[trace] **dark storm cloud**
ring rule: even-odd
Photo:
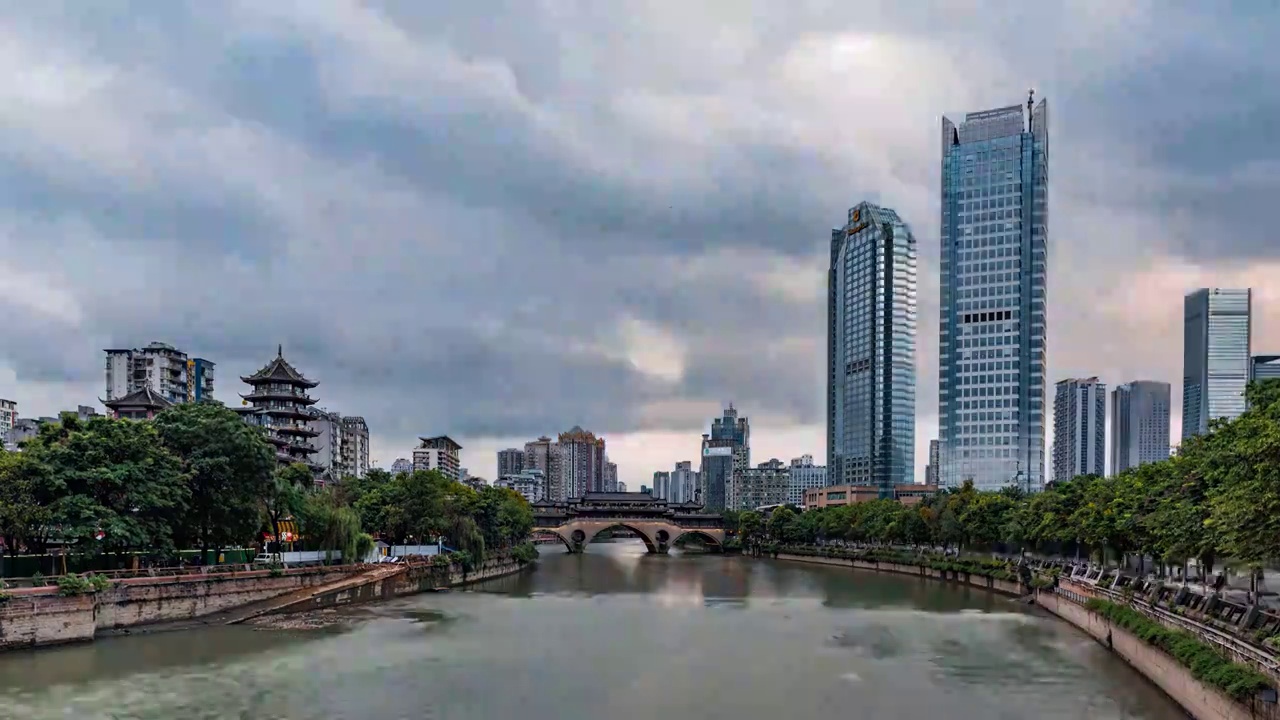
[[[11,11],[13,37],[63,51],[81,68],[113,67],[109,89],[66,110],[13,100],[0,121],[0,183],[11,230],[0,238],[0,282],[8,262],[23,272],[48,271],[79,301],[81,319],[42,323],[37,314],[7,328],[0,358],[24,379],[99,380],[101,347],[164,340],[219,363],[219,394],[234,401],[238,374],[253,372],[284,343],[287,357],[317,381],[323,405],[367,418],[375,434],[394,438],[441,432],[474,437],[519,437],[581,424],[606,433],[665,427],[645,408],[673,400],[735,402],[752,413],[806,423],[821,422],[825,301],[820,297],[827,236],[849,205],[870,194],[905,213],[927,259],[936,256],[936,115],[955,102],[1017,103],[1029,78],[1046,78],[1054,107],[1054,192],[1089,193],[1072,146],[1142,162],[1150,187],[1106,187],[1105,199],[1153,214],[1186,208],[1220,232],[1179,248],[1196,257],[1273,255],[1280,243],[1265,243],[1259,198],[1275,194],[1275,173],[1241,173],[1243,161],[1277,161],[1265,129],[1277,123],[1276,68],[1254,33],[1180,14],[1162,33],[1112,22],[1066,6],[971,16],[948,4],[926,9],[888,3],[852,8],[839,3],[731,3],[546,6],[532,3],[317,2],[291,3],[41,3]],[[911,45],[871,72],[905,81],[877,107],[807,104],[775,66],[797,46],[834,32],[878,33]],[[681,347],[683,378],[663,380],[632,361],[620,328],[633,319],[670,334]],[[918,93],[939,93],[938,106],[895,137],[871,135],[860,122]],[[789,298],[768,288],[758,274],[787,271],[784,261],[797,261],[820,288]],[[1004,62],[1018,72],[951,88],[929,76]],[[1100,24],[1100,39],[1045,39],[1043,30],[1069,19]],[[95,109],[131,130],[124,139],[103,135]],[[936,395],[927,371],[920,384],[919,411],[930,414]],[[934,332],[932,299],[921,298],[921,333]],[[809,133],[816,125],[849,129],[844,140]],[[1260,71],[1264,89],[1248,88],[1243,68]],[[1246,45],[1226,53],[1221,37]],[[1210,102],[1185,98],[1185,84]],[[1089,52],[1058,56],[1057,45]],[[921,360],[934,363],[922,335]]]

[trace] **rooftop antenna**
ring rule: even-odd
[[[1029,90],[1027,103],[1028,131],[1030,131],[1030,125],[1034,104],[1034,90],[1033,88]]]

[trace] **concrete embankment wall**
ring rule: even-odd
[[[510,560],[490,560],[474,571],[464,575],[459,571],[451,571],[446,578],[443,572],[431,566],[408,567],[405,572],[392,576],[378,579],[353,587],[347,587],[329,592],[322,592],[294,603],[271,610],[269,614],[289,614],[395,598],[401,596],[461,586],[519,572],[526,566]]]
[[[1008,581],[985,577],[957,571],[945,571],[914,565],[906,565],[882,562],[878,563],[842,558],[799,555],[779,553],[775,559],[837,566],[849,568],[914,576],[950,582],[955,582],[1011,596],[1020,597],[1026,595],[1029,591],[1016,581]]]
[[[1109,645],[1113,651],[1172,698],[1197,720],[1280,720],[1280,706],[1255,700],[1249,705],[1242,704],[1216,689],[1194,678],[1191,672],[1172,657],[1077,603],[1046,591],[1036,593],[1036,604],[1082,630],[1101,643]]]
[[[1198,720],[1280,720],[1280,705],[1266,703],[1255,699],[1246,705],[1196,679],[1189,670],[1172,657],[1077,603],[1047,591],[1036,592],[1036,604],[1083,631],[1105,646],[1110,635],[1109,647],[1132,667],[1171,697],[1188,713]],[[846,559],[779,554],[776,559],[830,565],[958,582],[1012,596],[1024,596],[1030,591],[1019,583],[991,579],[960,573],[940,571],[919,566],[888,563],[874,563]],[[1088,589],[1063,580],[1063,586],[1082,596],[1089,596]]]
[[[275,577],[267,570],[240,573],[128,579],[114,582],[102,592],[62,597],[55,587],[8,591],[11,597],[0,603],[0,650],[92,640],[97,632],[159,623],[192,619],[236,607],[268,599],[306,587],[324,584],[349,575],[352,570],[340,568],[305,568],[289,570]]]

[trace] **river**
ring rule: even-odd
[[[911,578],[796,563],[701,555],[646,556],[639,541],[592,544],[584,555],[568,556],[547,545],[537,569],[451,593],[423,595],[346,610],[353,622],[339,629],[294,631],[223,627],[102,639],[91,644],[0,654],[0,719],[44,718],[314,720],[551,720],[693,718],[700,720],[834,720],[838,718],[985,720],[1027,719],[1158,720],[1186,717],[1173,702],[1086,636],[1054,618],[985,592]]]

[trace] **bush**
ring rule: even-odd
[[[69,575],[60,576],[57,580],[58,593],[63,596],[75,596],[95,592],[95,588],[90,578],[74,574],[67,574]]]
[[[539,552],[534,544],[530,542],[526,542],[514,547],[511,553],[512,559],[521,564],[527,564],[536,560],[539,556]]]
[[[30,578],[33,587],[40,587],[46,585],[45,578],[42,572],[36,571]]]
[[[1089,610],[1106,618],[1114,624],[1130,632],[1145,642],[1164,651],[1190,670],[1195,678],[1214,686],[1239,700],[1251,698],[1264,689],[1271,687],[1269,680],[1251,667],[1227,659],[1214,648],[1187,632],[1166,627],[1130,607],[1099,599],[1090,599],[1086,605]]]

